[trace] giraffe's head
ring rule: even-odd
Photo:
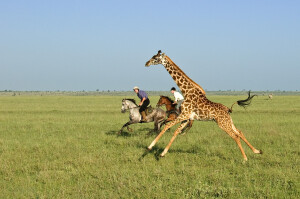
[[[157,54],[153,56],[150,60],[146,62],[145,66],[148,67],[151,65],[155,65],[162,64],[164,61],[165,55],[163,52],[161,55],[161,50],[159,50]]]

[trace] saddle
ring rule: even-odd
[[[151,105],[147,107],[145,111],[146,115],[147,116],[152,113],[154,109],[153,109]]]

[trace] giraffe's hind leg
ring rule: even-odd
[[[233,131],[249,146],[254,153],[258,154],[262,154],[262,151],[260,150],[258,150],[251,145],[247,140],[243,134],[239,129],[237,129],[233,123],[232,119],[230,117],[230,119],[232,126]]]
[[[245,143],[249,146],[254,153],[258,154],[262,154],[262,150],[258,150],[251,145],[247,140],[241,131],[237,129],[239,131],[240,135],[240,136]]]
[[[239,147],[241,152],[243,156],[245,161],[247,161],[247,157],[243,149],[240,141],[240,137],[238,137],[234,138],[235,141]]]
[[[240,138],[250,147],[253,152],[258,154],[262,154],[262,151],[255,149],[247,140],[241,131],[237,129],[234,125],[230,116],[225,119],[222,120],[222,122],[217,122],[220,128],[222,129],[234,139],[239,147],[243,156],[245,161],[247,161],[247,156],[246,156],[241,144],[240,139]]]
[[[242,147],[240,140],[239,132],[235,130],[235,128],[230,117],[229,117],[225,119],[224,118],[220,121],[216,120],[218,124],[219,127],[226,132],[229,136],[233,138],[239,147],[240,150],[245,161],[247,161],[247,157],[245,153],[243,148]]]

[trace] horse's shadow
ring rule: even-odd
[[[144,128],[140,128],[139,131],[145,131],[150,132],[155,131],[151,128],[146,127]]]
[[[133,133],[129,133],[125,131],[121,132],[123,133],[119,133],[116,131],[109,131],[105,133],[106,135],[115,136],[120,137],[118,136],[123,137],[132,137],[137,135]]]
[[[120,134],[118,131],[114,131],[112,130],[105,133],[106,135],[117,136],[126,137],[130,137],[139,136],[140,134],[140,132],[146,132],[144,131],[149,132],[145,135],[147,135],[147,137],[154,135],[157,135],[157,132],[150,128],[144,127],[146,128],[142,128],[137,131],[127,132],[129,131],[122,131]]]

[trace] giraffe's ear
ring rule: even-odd
[[[162,53],[162,57],[166,56],[165,55],[165,53]]]

